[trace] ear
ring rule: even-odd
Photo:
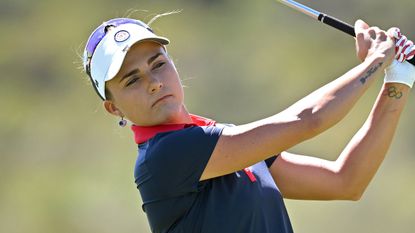
[[[105,100],[104,99],[103,106],[107,112],[115,116],[123,117],[124,115],[122,113],[111,100]]]

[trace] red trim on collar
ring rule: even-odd
[[[170,124],[151,126],[142,126],[132,125],[131,128],[134,134],[135,143],[140,144],[147,141],[156,135],[156,134],[166,132],[178,130],[188,127],[193,126],[211,126],[216,124],[216,122],[210,119],[205,118],[197,115],[190,114],[193,123],[187,124]]]

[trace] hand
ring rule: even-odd
[[[400,29],[395,27],[390,29],[392,32],[393,36],[397,42],[396,42],[395,46],[395,50],[396,56],[395,55],[396,60],[400,62],[404,62],[406,60],[411,60],[415,55],[415,47],[414,43],[410,40],[408,40],[406,36],[402,34],[401,35]]]
[[[355,24],[356,44],[356,50],[358,58],[362,61],[369,57],[373,55],[379,55],[383,58],[385,67],[389,66],[392,62],[394,58],[395,54],[395,43],[393,37],[393,29],[391,29],[386,32],[382,30],[377,27],[371,27],[362,20],[357,20]]]
[[[396,41],[395,48],[395,59],[390,66],[385,69],[385,74],[384,83],[399,83],[404,84],[412,88],[415,81],[415,66],[405,61],[410,60],[415,56],[415,47],[414,43],[410,40],[408,40],[406,36],[402,35],[399,28],[392,28],[389,30],[397,42]]]

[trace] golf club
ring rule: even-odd
[[[354,37],[356,36],[354,31],[354,27],[353,26],[327,14],[320,12],[309,7],[292,0],[276,0],[290,7],[311,17],[316,20],[317,20],[337,29],[346,33]],[[415,65],[415,57],[410,60],[406,60],[413,65]]]

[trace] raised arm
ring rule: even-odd
[[[305,140],[315,136],[332,126],[346,115],[374,80],[382,75],[383,69],[390,64],[394,56],[393,41],[382,31],[377,28],[369,28],[363,22],[359,21],[355,25],[356,30],[358,54],[359,58],[366,58],[364,62],[354,68],[339,78],[320,88],[280,113],[265,119],[248,124],[229,128],[225,128],[202,175],[201,180],[207,179],[231,173],[254,164],[271,156],[279,153]]]
[[[331,161],[283,152],[277,160],[270,168],[271,173],[282,193],[285,198],[300,199],[325,200],[339,199],[352,200],[358,200],[361,196],[378,169],[385,156],[391,142],[398,123],[399,117],[404,107],[408,97],[410,88],[404,84],[392,83],[384,84],[384,85],[368,118],[364,124],[348,144],[336,161]]]

